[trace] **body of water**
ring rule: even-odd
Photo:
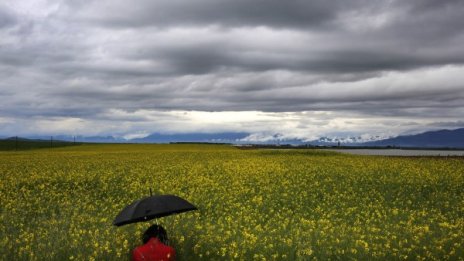
[[[464,156],[464,150],[413,150],[391,149],[327,149],[333,151],[344,153],[360,155],[367,155],[388,156]]]

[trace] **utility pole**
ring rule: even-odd
[[[50,143],[50,148],[52,148],[53,144],[53,136],[51,136]]]
[[[15,139],[15,151],[19,150],[18,149],[18,136],[16,136]]]

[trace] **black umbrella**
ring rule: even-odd
[[[117,226],[121,226],[127,224],[150,220],[156,218],[167,216],[174,214],[195,210],[198,209],[193,205],[187,201],[177,196],[173,195],[157,195],[148,197],[135,201],[131,204],[125,207],[117,216],[113,222],[113,225]]]

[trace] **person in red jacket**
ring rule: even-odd
[[[166,230],[162,226],[155,224],[150,227],[145,231],[143,235],[142,240],[144,244],[134,249],[132,253],[132,261],[171,261],[175,260],[175,250],[169,245]]]

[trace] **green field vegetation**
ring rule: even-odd
[[[11,138],[6,139],[0,139],[0,151],[6,151],[25,150],[36,149],[49,148],[53,148],[69,146],[81,145],[83,143],[78,143],[63,141],[56,140],[52,141],[48,140],[37,140],[18,138],[19,139]]]
[[[158,219],[166,229],[177,252],[178,260],[297,260],[320,259],[396,260],[403,259],[426,260],[462,260],[464,252],[464,160],[459,158],[399,158],[349,155],[313,150],[240,150],[230,146],[208,145],[84,145],[50,150],[35,150],[16,152],[0,152],[1,198],[0,221],[0,260],[129,260],[131,249],[140,244],[140,235],[151,223],[132,224],[121,227],[112,227],[112,220],[123,207],[134,200],[148,195],[149,188],[160,194],[176,194],[195,204],[201,210]]]

